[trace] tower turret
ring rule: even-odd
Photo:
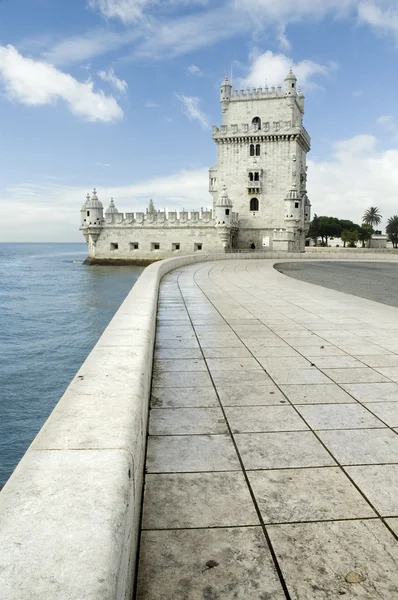
[[[103,224],[103,205],[99,200],[97,196],[96,189],[94,188],[91,198],[87,201],[85,206],[86,210],[86,220],[85,224],[86,228],[86,232],[89,236],[88,240],[89,242],[89,246],[95,245],[96,242],[101,232]]]
[[[87,223],[86,214],[86,208],[87,204],[90,199],[90,196],[88,192],[84,203],[81,208],[80,212],[81,216],[81,228],[86,227],[86,221]]]
[[[224,80],[221,85],[220,96],[220,100],[222,107],[222,112],[226,112],[227,109],[231,98],[232,90],[232,84],[229,82],[227,74]]]
[[[105,214],[106,215],[118,214],[118,210],[115,206],[113,198],[111,198],[109,207],[106,209]]]
[[[221,193],[215,203],[215,208],[214,206],[215,213],[216,227],[230,227],[232,222],[232,202],[228,196],[226,187],[227,186],[223,185]]]
[[[284,219],[287,226],[292,227],[298,226],[301,220],[302,210],[302,203],[298,193],[296,184],[294,181],[291,188],[288,192],[285,198],[285,217]]]
[[[285,90],[286,96],[290,96],[295,97],[297,96],[297,79],[292,70],[291,68],[285,79]]]

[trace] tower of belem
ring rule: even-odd
[[[227,76],[221,86],[222,125],[213,129],[213,138],[217,146],[217,164],[209,170],[209,190],[213,200],[212,208],[189,211],[156,210],[151,199],[145,212],[119,213],[112,198],[105,212],[95,189],[82,205],[80,228],[88,245],[88,259],[92,262],[141,262],[146,263],[180,254],[205,254],[240,251],[276,251],[297,252],[304,251],[306,233],[309,228],[311,208],[306,189],[307,178],[306,155],[310,148],[310,137],[303,126],[304,96],[297,87],[296,78],[291,69],[286,78],[284,87],[233,90]]]
[[[297,80],[291,69],[285,79],[285,87],[233,90],[227,76],[221,86],[220,100],[222,109],[222,127],[213,127],[213,138],[217,146],[217,163],[209,172],[209,189],[215,203],[222,185],[226,186],[235,211],[239,214],[239,229],[236,239],[237,248],[245,249],[253,242],[257,248],[269,248],[274,250],[303,251],[310,220],[310,207],[306,187],[307,178],[306,155],[310,148],[310,138],[303,125],[304,97],[297,85]]]

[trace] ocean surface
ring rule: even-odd
[[[87,266],[82,264],[87,254],[85,244],[0,244],[0,487],[4,484],[75,374],[141,273],[144,268],[131,266]]]

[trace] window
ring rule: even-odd
[[[254,212],[259,210],[259,202],[257,198],[252,198],[250,201],[250,211]]]
[[[250,147],[250,156],[255,156],[255,148],[254,144],[251,144]]]
[[[296,209],[299,208],[299,202],[295,202],[295,207]]]
[[[179,251],[180,249],[180,243],[172,243],[172,251]]]
[[[139,243],[135,242],[131,242],[130,245],[130,250],[138,250],[139,248]]]
[[[260,128],[261,130],[261,119],[259,117],[255,117],[254,119],[253,117],[252,123],[253,125],[257,125],[259,130]]]
[[[256,172],[254,174],[254,181],[259,181],[259,174],[260,173]]]
[[[160,243],[152,243],[151,246],[151,250],[159,250],[160,248]]]
[[[253,174],[251,171],[249,174],[249,180],[252,181],[253,181]]]
[[[87,217],[90,216],[90,211],[87,211]]]
[[[203,244],[201,243],[195,243],[194,246],[194,251],[201,251],[203,247]]]
[[[111,243],[110,245],[110,249],[113,250],[118,250],[118,243]]]
[[[293,89],[295,86],[295,84],[294,83],[291,84],[292,86]]]
[[[257,144],[256,147],[256,156],[260,156],[260,144]]]
[[[225,215],[228,216],[229,216],[230,212],[230,209],[226,209],[225,211]]]

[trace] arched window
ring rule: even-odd
[[[260,156],[260,144],[257,144],[256,147],[256,156]]]
[[[225,211],[225,215],[228,216],[229,216],[230,212],[230,209],[226,209]]]
[[[255,148],[254,144],[251,144],[250,147],[250,156],[255,156]]]
[[[249,172],[249,180],[252,181],[253,181],[253,172]]]
[[[257,198],[252,198],[250,201],[250,211],[254,212],[259,210],[259,202]]]
[[[253,125],[257,125],[259,130],[260,128],[261,130],[261,119],[258,117],[254,117],[252,121],[252,122]]]
[[[259,181],[259,172],[255,172],[254,175],[254,181]]]

